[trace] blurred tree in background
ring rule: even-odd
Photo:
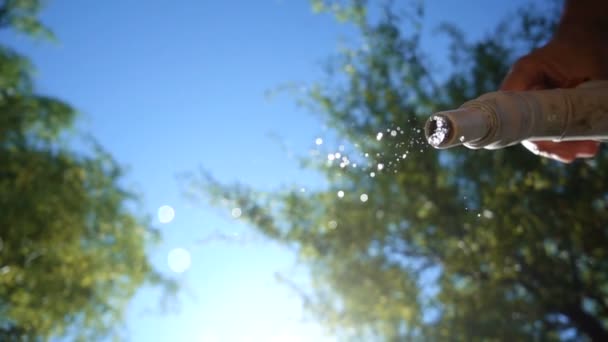
[[[312,6],[319,11],[328,11],[357,28],[360,40],[331,59],[326,80],[309,88],[306,101],[334,131],[344,148],[318,147],[319,153],[301,159],[305,166],[324,174],[329,185],[323,190],[300,192],[298,188],[266,193],[241,184],[223,185],[207,174],[191,176],[186,191],[190,196],[200,196],[222,207],[240,207],[245,218],[267,236],[293,248],[310,268],[314,287],[292,283],[316,317],[345,339],[400,341],[513,341],[608,340],[608,172],[608,160],[604,149],[596,159],[565,165],[532,155],[519,146],[496,151],[471,151],[463,148],[440,152],[427,148],[421,127],[431,112],[453,108],[485,92],[496,90],[514,59],[549,39],[561,8],[559,2],[521,9],[481,40],[470,43],[455,26],[444,25],[440,28],[453,41],[449,53],[450,73],[441,77],[420,47],[423,7],[415,3],[399,8],[360,1],[315,1]]]
[[[5,46],[0,46],[0,341],[32,341],[67,335],[72,339],[93,340],[97,337],[115,333],[125,305],[139,287],[145,283],[162,285],[169,289],[174,286],[152,268],[145,253],[147,243],[158,239],[158,233],[147,226],[147,221],[131,213],[126,207],[137,199],[119,185],[122,171],[109,155],[99,148],[88,155],[78,153],[66,147],[65,136],[75,117],[74,109],[60,100],[37,93],[32,78],[32,68],[27,58]],[[1,0],[0,5],[0,28],[43,38],[52,38],[52,34],[37,19],[41,4],[39,0]]]

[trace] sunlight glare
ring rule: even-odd
[[[291,335],[278,335],[280,336],[276,336],[270,340],[273,342],[301,342],[303,341],[300,337]]]

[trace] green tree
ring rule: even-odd
[[[146,283],[172,288],[173,284],[153,269],[146,256],[146,244],[158,239],[158,232],[149,227],[146,221],[127,208],[137,199],[120,185],[122,172],[112,157],[96,146],[91,153],[78,153],[66,146],[65,133],[75,118],[75,110],[62,101],[36,92],[29,60],[6,46],[0,46],[0,341],[44,340],[63,335],[88,340],[118,332],[117,327],[126,303],[140,286]],[[44,38],[53,36],[36,18],[41,5],[39,0],[2,0],[0,4],[0,28]]]
[[[267,236],[293,248],[311,270],[313,288],[292,284],[302,295],[308,308],[339,335],[352,340],[489,341],[513,341],[608,340],[608,193],[607,159],[605,149],[595,160],[564,165],[534,156],[518,146],[496,151],[451,150],[438,152],[427,147],[421,129],[429,113],[457,107],[467,100],[497,88],[515,58],[547,40],[558,17],[559,6],[526,7],[497,26],[496,30],[479,41],[469,42],[455,26],[445,25],[441,28],[454,42],[447,56],[453,67],[449,75],[440,78],[420,47],[423,6],[415,5],[404,10],[356,1],[312,1],[315,10],[329,10],[358,28],[360,41],[331,60],[327,80],[310,87],[306,103],[327,122],[341,141],[347,141],[344,151],[321,150],[320,157],[302,157],[303,165],[321,172],[327,178],[328,188],[303,193],[289,187],[267,194],[243,184],[220,184],[209,174],[190,176],[185,193],[221,206],[239,206],[245,219]]]

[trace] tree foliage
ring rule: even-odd
[[[201,196],[220,206],[239,206],[247,220],[265,235],[294,248],[302,261],[310,265],[314,288],[299,288],[308,308],[330,328],[352,340],[488,341],[515,341],[606,340],[608,335],[608,195],[607,155],[604,149],[595,160],[564,165],[536,157],[518,146],[496,151],[449,150],[440,152],[427,148],[421,129],[430,112],[454,108],[477,95],[495,90],[517,56],[547,40],[558,17],[552,6],[525,7],[479,41],[470,42],[454,25],[441,26],[453,43],[447,55],[452,66],[450,75],[439,78],[421,48],[422,5],[401,9],[355,1],[313,1],[317,10],[327,10],[349,20],[360,32],[360,43],[332,59],[329,78],[309,88],[308,103],[346,144],[342,151],[320,149],[319,156],[304,157],[305,165],[325,175],[329,185],[324,190],[302,192],[290,188],[266,194],[243,184],[220,184],[209,175],[193,176],[187,190],[188,195]]]
[[[122,170],[108,154],[98,147],[88,154],[76,152],[67,147],[63,137],[75,118],[75,110],[65,102],[36,92],[29,60],[6,46],[0,46],[0,341],[45,340],[62,335],[89,340],[112,333],[119,323],[124,306],[143,283],[162,284],[169,289],[173,285],[153,269],[146,256],[146,243],[158,240],[158,233],[147,225],[147,221],[126,208],[138,198],[120,186]],[[51,36],[50,32],[39,23],[37,16],[41,2],[36,0],[0,0],[0,27],[32,35]]]

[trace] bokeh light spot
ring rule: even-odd
[[[171,206],[167,205],[164,205],[159,208],[157,213],[159,221],[164,224],[169,223],[174,219],[175,215],[175,211]]]
[[[186,249],[182,248],[175,248],[169,252],[168,257],[168,265],[171,270],[176,273],[182,273],[189,269],[191,265],[191,255]]]

